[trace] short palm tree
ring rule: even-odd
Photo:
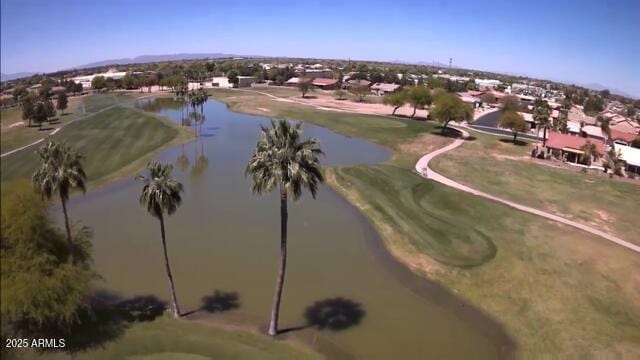
[[[611,146],[607,154],[607,157],[604,165],[606,170],[610,171],[609,173],[610,177],[614,177],[612,175],[623,176],[624,161],[620,152],[616,150],[614,146]]]
[[[293,126],[288,122],[284,120],[276,122],[272,120],[270,128],[261,126],[262,138],[258,141],[256,148],[247,165],[245,173],[253,179],[253,193],[262,194],[278,188],[280,195],[281,234],[280,245],[280,262],[268,334],[274,336],[278,334],[278,323],[279,311],[284,282],[287,257],[287,222],[288,218],[287,201],[290,195],[295,201],[302,195],[302,191],[306,188],[315,199],[319,182],[324,181],[318,157],[322,154],[319,142],[315,139],[301,140],[302,131],[300,122]]]
[[[86,175],[83,168],[82,163],[83,156],[78,153],[65,144],[49,141],[37,151],[41,161],[41,167],[33,174],[32,179],[34,184],[42,196],[50,199],[56,193],[60,198],[64,216],[68,247],[71,259],[75,261],[75,254],[66,204],[69,198],[70,193],[74,188],[86,193]]]
[[[144,208],[154,217],[159,219],[161,230],[162,244],[166,270],[170,285],[170,289],[172,302],[172,310],[174,317],[179,318],[180,312],[174,282],[171,270],[167,251],[164,221],[164,214],[172,215],[181,204],[181,194],[183,191],[183,185],[175,179],[170,176],[174,166],[167,164],[163,164],[157,161],[153,161],[147,164],[147,169],[149,173],[148,177],[140,175],[137,179],[143,181],[144,185],[139,199],[140,205]]]
[[[580,160],[588,166],[592,165],[592,159],[600,157],[601,154],[599,152],[595,144],[590,141],[588,141],[579,149],[583,152],[582,153],[580,157]]]

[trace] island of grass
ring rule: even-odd
[[[252,92],[216,89],[211,92],[213,97],[225,102],[234,111],[309,122],[348,136],[360,137],[391,148],[395,153],[394,159],[382,164],[332,168],[327,170],[327,181],[367,215],[381,234],[389,251],[417,273],[435,280],[487,313],[503,325],[516,341],[515,355],[522,357],[556,357],[560,358],[611,357],[630,358],[640,356],[640,279],[632,269],[640,268],[640,255],[590,234],[497,204],[423,179],[412,170],[419,157],[452,141],[439,135],[439,128],[435,123],[321,110],[288,101],[283,101]],[[508,145],[504,150],[507,154],[522,154],[525,150],[499,142],[498,138],[472,134],[490,147]],[[609,186],[623,193],[629,184],[611,182]],[[567,176],[566,169],[541,169],[561,177]],[[638,207],[632,198],[622,199],[627,207]],[[579,195],[588,196],[591,188],[578,189]],[[490,171],[476,168],[476,172]]]

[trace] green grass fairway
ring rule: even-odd
[[[328,183],[364,212],[373,222],[391,253],[417,273],[436,280],[466,300],[484,310],[502,324],[517,342],[516,356],[524,358],[640,358],[640,278],[635,270],[640,268],[640,256],[626,249],[586,233],[422,179],[412,170],[418,157],[451,141],[431,133],[438,128],[435,123],[317,110],[307,106],[272,100],[266,96],[231,90],[214,90],[212,96],[227,103],[234,110],[258,115],[307,121],[346,135],[364,138],[395,149],[394,159],[382,165],[333,168],[326,170]],[[501,168],[497,159],[467,171],[461,167],[452,171],[450,176],[461,181],[500,182],[506,172],[521,180],[532,173],[518,174],[519,168]],[[482,157],[487,149],[499,148],[501,156],[527,156],[528,148],[499,142],[498,137],[478,135],[476,141],[470,141],[461,148],[475,146],[469,157]],[[576,186],[570,195],[562,195],[568,186],[554,190],[566,201],[590,196],[594,189]],[[561,169],[548,169],[555,175],[539,179],[535,189],[557,186],[552,179],[556,176],[581,176]],[[624,201],[605,188],[600,199],[612,197],[612,201]],[[636,207],[629,215],[637,214],[637,203],[628,198],[625,206]],[[622,193],[628,184],[610,183]],[[522,164],[537,169],[535,164]]]
[[[114,92],[108,93],[91,95],[69,98],[69,104],[63,115],[57,114],[58,121],[51,123],[44,123],[42,128],[21,126],[9,128],[8,126],[14,123],[21,121],[21,107],[16,107],[5,109],[0,112],[0,118],[2,122],[2,138],[0,144],[1,152],[5,153],[11,150],[27,145],[45,137],[55,129],[79,118],[87,116],[115,105],[130,106],[137,98],[149,95],[145,93],[131,92]]]
[[[433,168],[444,175],[482,191],[537,208],[553,212],[599,228],[617,235],[626,240],[640,245],[640,234],[637,223],[640,200],[640,182],[632,183],[613,180],[595,173],[583,174],[577,169],[560,169],[544,165],[552,165],[550,161],[535,163],[529,160],[530,147],[514,145],[500,142],[498,137],[475,133],[477,140],[464,143],[461,147],[434,159]]]
[[[640,279],[632,269],[640,269],[640,255],[596,237],[448,188],[436,183],[424,181],[418,175],[391,165],[349,167],[330,170],[330,183],[365,212],[384,236],[385,241],[396,256],[401,256],[414,270],[440,282],[496,318],[518,342],[518,354],[526,358],[586,358],[597,357],[612,358],[637,357],[640,353]]]
[[[82,153],[86,158],[84,164],[90,185],[95,185],[128,172],[135,171],[145,163],[159,149],[177,139],[187,137],[185,130],[180,128],[169,120],[161,118],[137,109],[121,107],[117,106],[88,118],[68,125],[52,138],[57,141],[64,141]],[[1,168],[1,178],[2,182],[18,178],[29,178],[38,167],[39,161],[35,152],[37,146],[8,156],[2,159]]]
[[[308,350],[280,341],[275,341],[266,336],[245,331],[227,330],[182,320],[175,320],[161,317],[151,322],[136,323],[124,332],[122,336],[115,341],[107,343],[100,347],[73,355],[73,359],[82,360],[118,359],[143,360],[161,360],[238,359],[274,360],[299,359],[321,359],[321,356]],[[31,359],[70,359],[70,355],[56,354],[48,354],[40,356],[30,353],[24,358]]]

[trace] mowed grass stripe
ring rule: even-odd
[[[86,158],[84,163],[86,172],[90,183],[98,181],[151,153],[179,136],[180,130],[177,125],[173,125],[169,120],[160,118],[138,109],[121,107],[117,106],[83,120],[68,125],[51,138],[56,141],[64,141],[83,154]],[[1,178],[2,182],[18,178],[28,178],[38,168],[38,160],[34,150],[26,150],[4,158],[1,165]]]

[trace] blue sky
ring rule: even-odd
[[[4,73],[27,71],[52,71],[101,60],[151,54],[211,52],[281,56],[447,62],[452,56],[454,66],[521,74],[582,84],[599,83],[640,97],[640,0],[600,1],[591,0],[523,1],[401,1],[262,1],[255,3],[247,1],[164,1],[1,0],[1,68]]]

